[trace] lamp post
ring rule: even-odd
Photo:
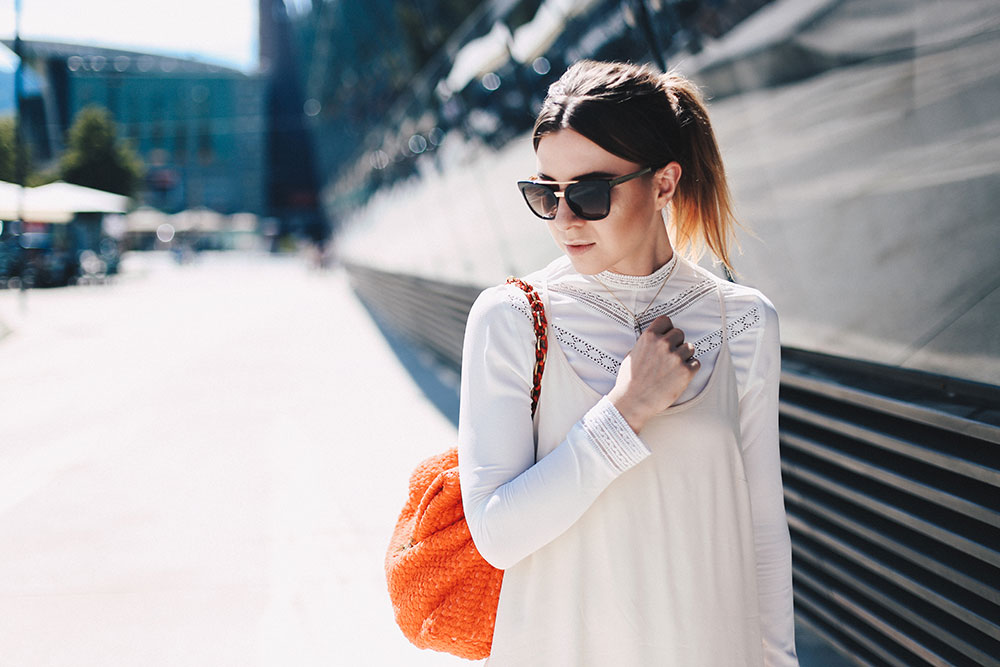
[[[20,34],[21,0],[15,0],[15,19],[14,52],[18,60],[14,83],[14,101],[15,105],[14,114],[15,121],[14,125],[15,177],[18,187],[16,219],[13,225],[13,234],[16,238],[22,233],[24,224],[23,216],[24,200],[24,190],[26,177],[25,150],[23,131],[23,122],[21,105],[23,94],[23,78],[24,68],[22,44]],[[23,270],[20,282],[20,305],[23,312],[27,307],[27,297],[28,281]]]
[[[23,144],[21,110],[21,102],[23,94],[23,66],[22,43],[20,35],[21,0],[15,0],[15,28],[13,49],[18,61],[14,81],[15,121],[15,178],[18,184],[23,187],[25,178],[25,168],[22,157]]]
[[[650,51],[661,71],[666,71],[666,62],[664,58],[662,50],[653,27],[651,17],[645,0],[632,0],[632,4],[635,14],[635,18],[647,42]]]
[[[21,106],[23,94],[23,59],[20,32],[21,0],[15,0],[15,16],[14,53],[18,60],[14,81],[14,142],[15,180],[19,188],[17,203],[17,219],[14,225],[13,234],[20,234],[23,226],[23,202],[26,167],[25,163],[23,129]]]

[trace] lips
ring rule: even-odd
[[[566,252],[571,255],[578,255],[586,252],[590,249],[594,247],[595,243],[565,243]]]

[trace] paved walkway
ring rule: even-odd
[[[204,256],[196,265],[176,266],[164,255],[132,255],[117,284],[19,292],[0,290],[0,316],[14,331],[0,342],[0,662],[4,667],[87,666],[444,666],[473,663],[411,647],[393,624],[381,562],[414,463],[454,441],[455,428],[426,398],[454,413],[440,379],[424,369],[420,388],[403,368],[419,366],[411,350],[390,347],[339,273],[311,274],[296,260],[236,255]],[[803,667],[846,665],[805,632],[798,639]]]
[[[395,627],[385,592],[382,558],[413,463],[453,441],[455,428],[429,405],[338,274],[310,274],[297,262],[229,255],[178,268],[160,255],[130,264],[131,274],[114,285],[30,291],[23,309],[16,292],[0,290],[0,317],[15,331],[0,342],[0,662],[7,667],[143,665],[147,666],[466,665],[471,663],[411,647]]]

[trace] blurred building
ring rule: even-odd
[[[284,0],[259,0],[259,54],[262,76],[265,83],[266,133],[267,139],[265,161],[269,175],[267,187],[270,214],[280,222],[279,235],[304,237],[316,242],[324,241],[330,234],[329,226],[320,212],[318,204],[318,178],[313,139],[306,126],[306,117],[318,112],[315,100],[306,100],[303,49],[309,49],[311,32],[293,33]]]
[[[316,157],[322,185],[327,187],[352,166],[364,149],[370,129],[385,120],[392,104],[402,92],[413,87],[413,76],[420,65],[410,56],[399,15],[403,4],[388,0],[372,0],[366,4],[335,0],[328,2],[315,2],[309,15],[292,17],[291,29],[299,48],[296,54],[300,61],[305,93],[310,105],[308,120],[316,149]],[[263,53],[266,44],[262,33],[261,48]],[[332,218],[337,213],[327,210]],[[421,3],[408,3],[414,7]]]
[[[122,137],[130,141],[146,166],[146,181],[138,200],[169,212],[204,206],[223,213],[248,212],[263,214],[267,212],[266,116],[265,81],[259,76],[199,61],[90,46],[37,41],[22,41],[23,59],[39,81],[38,93],[21,106],[32,158],[37,166],[58,158],[64,147],[62,142],[78,111],[90,105],[104,106],[112,113]]]
[[[315,139],[322,183],[324,209],[331,218],[346,218],[380,188],[417,175],[445,140],[498,148],[529,129],[547,88],[572,61],[589,58],[643,61],[655,55],[668,58],[682,50],[699,51],[702,37],[715,38],[771,0],[713,0],[709,2],[633,0],[452,0],[446,2],[374,0],[366,4],[333,0],[313,3],[312,11],[292,22],[295,33],[308,36],[299,52],[306,70],[306,97],[312,104],[309,120]]]

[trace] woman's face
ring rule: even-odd
[[[672,252],[660,210],[669,200],[676,178],[669,184],[669,194],[663,194],[663,169],[622,183],[612,188],[610,213],[605,219],[590,221],[577,217],[565,202],[560,198],[555,219],[547,221],[553,238],[580,274],[591,275],[607,270],[628,275],[648,275],[668,261]],[[570,128],[543,136],[539,141],[536,152],[538,176],[542,180],[571,181],[589,178],[612,179],[638,171],[645,166],[617,157]]]

